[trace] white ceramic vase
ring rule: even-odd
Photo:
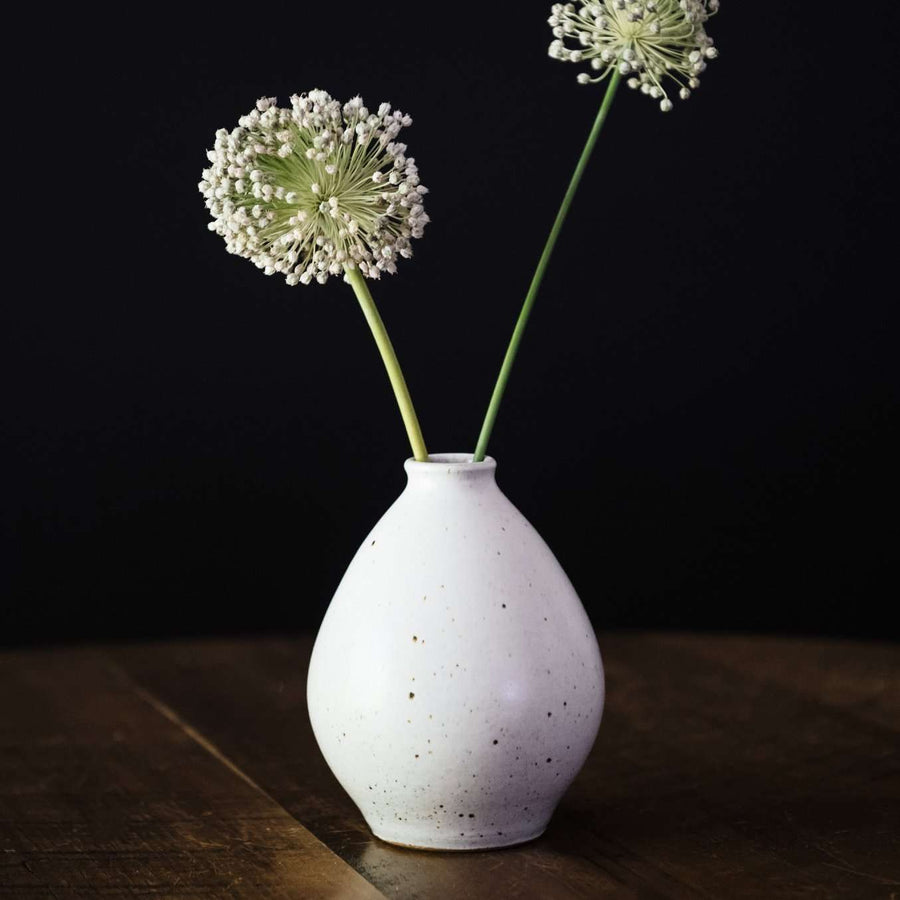
[[[324,618],[313,650],[308,679],[308,707],[315,735],[326,761],[378,837],[395,844],[430,849],[465,850],[505,846],[533,839],[544,831],[558,802],[582,766],[595,740],[604,704],[604,674],[595,635],[580,600],[549,547],[495,484],[495,461],[472,463],[470,454],[440,454],[423,463],[407,460],[408,485],[363,543],[346,572]]]

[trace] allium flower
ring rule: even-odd
[[[679,85],[679,97],[686,100],[693,89],[699,86],[699,75],[706,69],[706,61],[715,57],[717,52],[703,25],[719,9],[719,0],[603,0],[599,2],[580,1],[578,10],[574,3],[554,3],[549,21],[555,37],[549,48],[550,56],[563,61],[588,62],[598,76],[581,73],[577,80],[583,84],[599,82],[617,69],[621,75],[631,75],[627,82],[630,87],[659,100],[662,111],[672,110],[672,103],[662,83],[666,75]]]
[[[411,257],[410,238],[420,238],[429,219],[424,210],[423,196],[428,190],[420,183],[414,159],[406,156],[406,145],[395,140],[402,127],[411,125],[411,118],[383,103],[372,113],[357,96],[342,106],[322,90],[291,96],[291,108],[278,108],[275,98],[261,98],[250,113],[240,118],[237,129],[216,131],[215,148],[206,153],[211,167],[204,169],[199,186],[214,221],[207,226],[225,239],[228,251],[251,260],[267,274],[282,273],[289,284],[325,283],[330,275],[338,275],[355,266],[368,278],[379,278],[382,272],[395,273],[397,257]]]

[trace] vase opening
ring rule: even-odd
[[[482,462],[473,462],[474,453],[433,453],[428,455],[428,461],[421,462],[409,457],[405,464],[417,467],[429,467],[435,464],[466,468],[492,468],[496,466],[496,460],[488,455]]]
[[[421,484],[437,482],[443,482],[448,478],[461,484],[493,484],[496,467],[496,461],[488,455],[483,462],[473,462],[473,453],[436,453],[430,454],[427,462],[421,462],[410,458],[405,461],[404,468],[410,481]]]

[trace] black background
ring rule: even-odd
[[[602,93],[575,83],[578,67],[547,58],[549,3],[519,4],[267,4],[231,21],[211,7],[195,22],[182,11],[63,23],[17,108],[35,127],[26,137],[14,129],[7,146],[30,141],[40,163],[15,166],[12,189],[26,187],[11,224],[26,230],[27,284],[3,301],[12,318],[5,434],[4,550],[0,643],[314,629],[356,546],[404,485],[405,435],[375,348],[351,291],[341,282],[292,288],[224,251],[195,188],[216,128],[233,127],[258,97],[324,88],[342,101],[360,92],[372,107],[386,99],[415,117],[404,137],[420,168],[432,221],[412,260],[372,288],[400,356],[432,452],[471,450],[524,291]],[[887,23],[850,35],[852,23],[786,3],[762,19],[760,4],[727,1],[708,27],[721,51],[694,97],[666,116],[643,96],[621,90],[546,279],[491,445],[501,487],[549,541],[598,626],[752,630],[896,637],[896,397],[896,108]]]

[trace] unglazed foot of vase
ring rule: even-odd
[[[546,829],[546,823],[543,827],[524,830],[520,827],[508,832],[498,831],[492,834],[472,831],[469,836],[462,832],[458,834],[443,835],[438,831],[431,833],[408,834],[405,830],[387,828],[383,830],[372,828],[373,834],[381,840],[393,845],[409,849],[437,852],[470,852],[505,848],[522,845],[540,837]],[[429,843],[416,843],[423,838]]]

